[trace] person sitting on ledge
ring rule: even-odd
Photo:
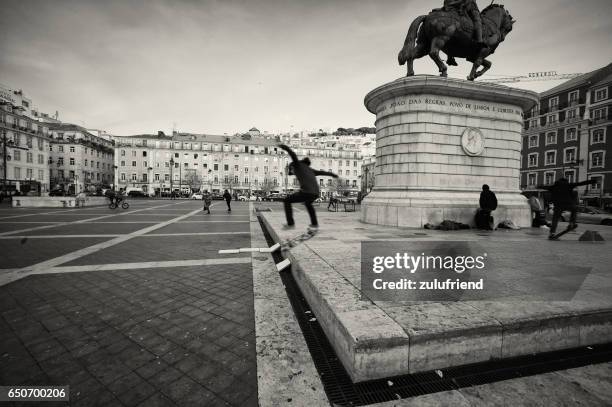
[[[482,191],[480,195],[480,199],[479,202],[480,208],[476,216],[476,224],[479,229],[494,230],[494,220],[491,214],[497,207],[498,203],[495,193],[491,191],[488,185],[484,184],[482,187]]]

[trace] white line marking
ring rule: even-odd
[[[99,251],[106,248],[119,244],[138,236],[145,235],[145,234],[161,228],[188,217],[199,211],[199,208],[184,215],[138,230],[127,235],[117,237],[113,239],[90,246],[70,253],[23,268],[18,272],[24,275],[34,272],[39,272],[43,270],[63,264]]]
[[[18,233],[28,232],[32,231],[45,229],[52,228],[60,226],[76,224],[85,223],[89,221],[97,220],[117,216],[124,216],[128,214],[134,214],[135,212],[139,212],[149,210],[156,208],[157,207],[149,207],[147,208],[139,209],[131,211],[119,213],[109,214],[102,216],[91,218],[83,219],[75,221],[62,222],[57,224],[41,226],[4,232],[0,233],[0,236],[4,236],[11,235]],[[163,206],[175,205],[173,204],[167,204]]]
[[[45,239],[68,238],[85,238],[108,237],[128,236],[132,233],[125,233],[123,234],[91,234],[69,235],[20,235],[0,236],[0,240],[23,239]],[[196,232],[174,233],[155,233],[147,234],[137,237],[157,237],[180,236],[195,236],[218,235],[231,235],[248,234],[251,232],[242,231],[237,232]]]
[[[70,212],[78,210],[78,208],[74,208],[76,209],[71,209],[54,211],[38,213],[25,214],[21,215],[10,216],[4,217],[0,217],[0,220],[4,219],[8,219],[24,217],[31,216],[42,215],[53,214],[58,215],[65,214],[62,212]]]
[[[235,257],[233,258],[224,258],[191,260],[168,261],[156,262],[125,263],[111,264],[53,267],[43,270],[39,270],[28,273],[36,275],[43,274],[71,273],[76,272],[101,271],[144,269],[162,268],[183,267],[206,266],[232,264],[251,264],[251,257]],[[21,270],[23,269],[0,269],[0,286],[7,284],[25,277]]]
[[[240,253],[240,250],[238,249],[227,249],[223,250],[219,250],[218,253],[221,254],[233,254]]]

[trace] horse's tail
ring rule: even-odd
[[[400,65],[405,64],[415,46],[415,43],[417,36],[419,28],[422,23],[427,16],[425,15],[421,15],[414,20],[411,24],[408,31],[403,47],[400,51],[398,55],[398,61]]]

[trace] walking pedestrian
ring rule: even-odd
[[[295,152],[282,143],[279,147],[287,152],[293,161],[289,166],[290,174],[295,175],[300,185],[300,191],[287,196],[284,201],[284,206],[287,222],[283,227],[285,229],[291,229],[295,228],[295,224],[293,216],[292,203],[304,202],[310,218],[310,229],[318,229],[318,223],[315,210],[312,204],[319,196],[319,187],[316,176],[330,176],[338,179],[338,175],[326,171],[314,170],[310,167],[311,163],[308,157],[299,160]]]
[[[205,190],[202,197],[203,203],[203,211],[207,211],[207,214],[210,214],[210,207],[212,203],[212,197],[208,190]]]
[[[570,221],[568,227],[569,231],[577,228],[576,218],[577,216],[577,194],[574,188],[585,185],[594,184],[598,181],[593,179],[577,183],[569,183],[566,178],[561,178],[552,185],[547,186],[541,185],[537,188],[549,190],[551,193],[551,198],[554,209],[553,210],[553,214],[552,225],[550,229],[549,239],[553,239],[560,219],[563,211],[570,211]]]
[[[225,200],[227,205],[228,211],[229,212],[231,212],[231,204],[232,196],[229,192],[228,190],[225,190],[223,197]]]

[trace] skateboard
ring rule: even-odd
[[[549,236],[549,240],[558,240],[559,238],[560,237],[567,233],[576,229],[577,227],[577,225],[572,225],[574,226],[569,226],[564,230],[553,235]]]
[[[306,232],[293,238],[285,240],[281,244],[281,251],[286,251],[291,249],[297,246],[303,242],[308,240],[314,237],[318,232],[317,230],[313,229],[308,229]]]

